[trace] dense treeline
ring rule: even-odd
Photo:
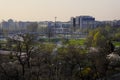
[[[41,43],[34,40],[33,35],[26,34],[24,35],[18,35],[19,37],[20,38],[8,39],[8,44],[7,44],[11,50],[10,54],[5,54],[7,55],[0,54],[0,80],[95,80],[100,79],[102,80],[109,79],[111,75],[115,73],[119,73],[120,72],[119,63],[119,57],[111,60],[106,57],[113,52],[117,54],[119,53],[119,49],[116,50],[114,45],[113,45],[112,41],[119,41],[119,28],[116,29],[112,27],[106,26],[108,27],[102,27],[95,29],[91,31],[90,32],[86,40],[85,39],[85,44],[83,45],[80,40],[70,40],[66,42],[65,42],[60,46],[56,45],[52,43]]]

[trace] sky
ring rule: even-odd
[[[96,20],[116,20],[120,19],[120,0],[0,0],[0,20],[7,20],[11,18],[18,21],[20,20],[23,21],[54,21],[56,16],[57,18],[57,20],[60,21],[69,21],[71,16],[72,17],[83,15],[88,15],[92,16],[96,18]]]

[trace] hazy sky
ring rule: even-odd
[[[88,15],[94,16],[97,20],[109,20],[120,19],[120,0],[0,0],[0,20],[4,19],[5,20],[11,18],[15,20],[22,20],[27,21],[25,20],[34,21],[39,21],[50,20],[54,21],[54,17],[57,16],[57,20],[62,21],[67,21],[69,20],[71,16]]]

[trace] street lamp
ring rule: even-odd
[[[55,21],[54,30],[54,38],[56,35],[55,36],[56,33],[56,21],[57,17],[55,17]]]

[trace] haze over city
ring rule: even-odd
[[[5,20],[9,20],[7,19],[12,18],[16,20],[31,21],[41,21],[50,20],[54,21],[54,17],[57,16],[57,20],[62,21],[67,21],[71,19],[69,18],[73,16],[86,15],[90,15],[96,17],[97,20],[111,20],[120,19],[120,0],[0,0],[0,20],[4,19]]]

